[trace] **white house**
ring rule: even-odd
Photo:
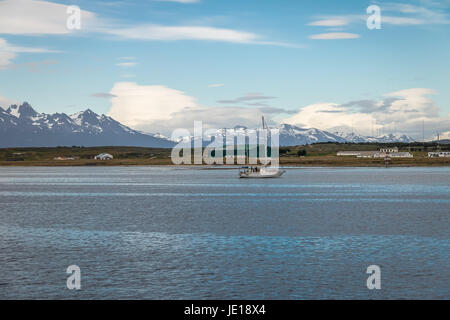
[[[393,158],[395,157],[396,158],[413,158],[413,155],[411,153],[407,152],[396,152],[388,154]]]
[[[98,160],[112,160],[114,158],[111,154],[105,153],[103,153],[98,155],[93,159]]]
[[[428,155],[428,157],[450,157],[450,152],[429,152]]]
[[[359,156],[361,153],[361,151],[339,151],[338,153],[337,151],[337,156]]]
[[[412,158],[413,156],[411,153],[407,152],[398,152],[398,148],[394,147],[396,148],[380,149],[380,151],[339,151],[336,156],[355,156],[358,158],[383,158],[387,155],[388,155],[394,158]]]
[[[380,149],[380,153],[395,153],[399,152],[399,151],[398,147],[391,147],[387,148],[382,148]]]

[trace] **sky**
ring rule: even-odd
[[[285,123],[306,127],[368,135],[399,132],[421,140],[423,126],[427,138],[450,136],[450,0],[383,1],[283,0],[117,0],[113,1],[75,0],[68,1],[0,0],[0,106],[7,108],[11,103],[29,102],[37,111],[47,113],[62,112],[71,114],[88,108],[100,114],[104,113],[133,128],[148,132],[169,134],[175,128],[192,128],[194,120],[201,121],[209,128],[232,127],[236,125],[260,126],[260,116],[264,114],[270,125]],[[369,28],[374,11],[367,12],[368,7],[374,5],[380,9],[380,28]],[[81,11],[78,19],[76,8],[70,6],[77,6]]]

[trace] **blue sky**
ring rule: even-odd
[[[193,120],[202,120],[210,126],[257,125],[260,114],[265,114],[273,122],[284,122],[329,130],[352,131],[363,134],[397,131],[415,136],[421,136],[421,123],[425,121],[428,135],[450,131],[449,55],[450,51],[450,1],[324,1],[227,0],[119,1],[60,1],[0,0],[0,105],[4,107],[13,102],[29,101],[38,111],[48,113],[59,112],[74,113],[87,107],[99,113],[106,113],[135,128],[155,132],[168,132],[176,127],[190,127]],[[77,5],[82,9],[80,30],[69,30],[66,25],[68,5]],[[374,4],[381,8],[381,29],[369,30],[366,25],[367,7]]]

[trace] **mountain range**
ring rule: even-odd
[[[25,102],[20,105],[12,105],[6,109],[0,108],[0,147],[44,147],[67,146],[129,146],[150,147],[171,148],[176,145],[177,141],[173,141],[159,134],[146,133],[132,129],[124,125],[110,117],[103,114],[99,115],[89,109],[70,115],[63,113],[46,114],[36,112],[29,103]],[[336,142],[340,143],[351,142],[357,143],[364,142],[381,142],[385,143],[398,142],[414,142],[412,138],[405,135],[398,135],[390,134],[377,137],[368,137],[352,134],[335,133],[313,128],[306,129],[287,124],[280,124],[280,146],[286,146],[303,145],[324,142]],[[235,126],[234,131],[234,136],[245,135],[254,130],[241,126]],[[225,136],[225,129],[219,129],[214,136]],[[183,137],[183,139],[192,140],[192,137]],[[211,136],[204,138],[211,139]]]
[[[0,147],[44,147],[67,146],[131,146],[171,148],[175,145],[175,142],[150,134],[143,133],[132,129],[105,115],[99,115],[89,109],[69,116],[63,113],[47,114],[37,112],[26,102],[21,105],[12,105],[6,110],[0,108]]]
[[[375,137],[371,136],[364,136],[353,133],[347,133],[335,132],[334,134],[339,136],[343,138],[348,142],[357,143],[388,143],[397,142],[408,143],[415,142],[415,139],[411,138],[411,137],[406,135],[389,133],[390,134],[383,134],[379,136]]]

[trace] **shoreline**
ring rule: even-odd
[[[28,166],[49,167],[78,167],[82,166],[89,167],[132,166],[178,166],[172,163],[171,154],[171,149],[134,147],[62,147],[40,148],[0,148],[0,167],[24,167]],[[358,158],[354,156],[337,156],[337,152],[341,151],[370,150],[377,150],[383,145],[361,144],[331,144],[325,143],[305,146],[285,147],[280,149],[279,165],[283,167],[385,167],[384,158]],[[401,151],[408,151],[413,154],[413,158],[393,158],[390,167],[421,167],[450,166],[450,157],[434,158],[428,157],[428,151],[435,150],[430,146],[425,150],[417,151],[424,146],[402,146]],[[224,169],[228,167],[236,168],[242,166],[237,164],[209,165],[205,164],[199,165],[188,164],[179,167],[217,168]],[[94,160],[95,156],[104,153],[113,154],[114,160]],[[442,150],[446,151],[450,149],[446,145]],[[299,155],[302,150],[304,155]]]
[[[167,167],[188,168],[215,169],[236,169],[245,165],[230,164],[216,165],[195,165],[191,164],[185,165],[176,165],[172,163],[170,159],[115,159],[113,160],[68,160],[64,161],[52,160],[20,161],[0,161],[0,168],[4,167],[110,167],[133,166]],[[309,167],[385,167],[384,159],[373,159],[349,158],[335,157],[320,156],[316,157],[294,158],[280,158],[280,167],[290,167],[294,168]],[[450,166],[450,158],[400,158],[398,159],[393,159],[391,164],[387,167],[445,167]]]

